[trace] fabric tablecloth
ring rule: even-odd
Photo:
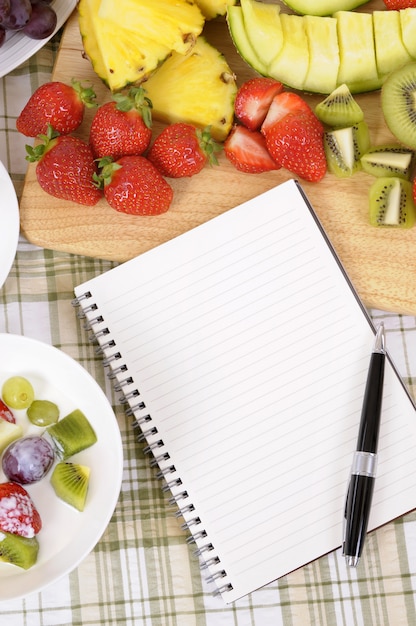
[[[229,606],[219,597],[214,597],[184,532],[169,503],[141,445],[136,442],[131,423],[105,375],[104,369],[71,304],[74,286],[112,267],[110,262],[37,248],[20,237],[16,258],[0,294],[0,331],[35,338],[59,348],[84,366],[104,389],[114,409],[121,433],[124,452],[124,472],[120,497],[109,525],[95,548],[75,570],[44,589],[21,599],[0,602],[0,623],[9,626],[102,626],[107,624],[161,626],[372,626],[416,624],[416,513],[412,512],[369,534],[360,566],[355,570],[347,570],[339,549]],[[26,168],[25,149],[26,139],[17,133],[14,121],[30,95],[38,85],[49,80],[60,38],[56,35],[39,53],[0,80],[0,158],[9,172],[19,197],[22,190]],[[370,310],[374,322],[385,321],[389,350],[412,395],[416,396],[416,317]]]

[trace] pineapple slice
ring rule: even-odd
[[[96,73],[113,92],[118,91],[130,84],[138,84],[144,80],[174,51],[185,54],[192,48],[204,25],[204,18],[197,5],[190,0],[177,0],[173,3],[169,0],[126,0],[116,3],[112,0],[80,0],[78,7],[79,26],[85,52],[89,58]]]
[[[195,0],[205,18],[208,20],[215,18],[215,17],[225,15],[229,6],[234,6],[237,0]]]
[[[233,110],[235,95],[237,90],[236,79],[225,58],[219,51],[206,41],[203,36],[199,36],[194,47],[186,56],[174,52],[163,64],[147,81],[144,86],[153,106],[152,114],[154,118],[167,123],[173,123],[179,121],[184,121],[202,128],[210,126],[212,137],[218,141],[223,141],[230,132],[233,121]]]
[[[117,2],[113,0],[101,0],[98,16],[102,19],[106,20],[116,27],[128,28],[143,38],[164,45],[168,48],[182,54],[186,54],[194,44],[197,37],[202,31],[204,24],[204,18],[197,5],[191,0],[147,0],[124,0]]]

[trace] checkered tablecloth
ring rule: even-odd
[[[112,263],[38,248],[20,238],[17,254],[9,276],[0,292],[0,331],[32,337],[58,347],[83,365],[102,386],[114,408],[121,432],[125,457],[123,481],[119,501],[106,531],[92,552],[74,571],[46,588],[23,599],[0,602],[0,624],[10,626],[103,626],[112,624],[123,626],[396,626],[416,624],[416,513],[412,512],[369,535],[361,565],[356,571],[348,571],[339,550],[324,557],[229,606],[212,594],[213,589],[206,584],[198,562],[175,516],[140,444],[136,443],[131,424],[105,376],[100,357],[96,354],[71,305],[74,286],[110,268]],[[50,78],[59,38],[55,38],[32,58],[0,81],[0,158],[7,168],[20,196],[26,167],[24,145],[27,141],[15,131],[15,119],[32,91]],[[376,322],[384,319],[389,349],[414,398],[416,394],[416,318],[371,310],[370,314]]]

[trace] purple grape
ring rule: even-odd
[[[30,19],[32,11],[32,6],[29,0],[10,0],[10,11],[7,17],[2,22],[3,27],[7,30],[11,30],[15,31],[23,29]]]
[[[44,2],[40,2],[32,5],[32,12],[30,20],[22,30],[22,32],[30,38],[40,40],[49,37],[55,30],[57,23],[57,15],[53,8]]]
[[[52,466],[54,459],[54,451],[51,444],[44,438],[40,436],[28,436],[19,439],[11,443],[5,451],[3,455],[2,464],[3,471],[9,480],[22,484],[29,484],[37,482],[43,478]]]

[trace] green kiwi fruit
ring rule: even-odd
[[[349,87],[345,84],[342,84],[333,91],[322,101],[317,104],[315,108],[315,112],[318,118],[325,124],[332,127],[345,127],[352,126],[364,120],[364,115],[363,111],[351,94]]]
[[[350,176],[356,171],[361,169],[361,156],[368,151],[370,144],[369,130],[366,122],[362,121],[352,126],[332,130],[324,132],[324,148],[329,171],[339,177],[346,177]]]
[[[23,537],[18,535],[5,532],[0,532],[0,561],[6,562],[17,566],[26,570],[33,566],[36,563],[39,549],[39,544],[36,537],[30,538]]]
[[[66,461],[60,461],[55,467],[52,473],[50,481],[58,497],[73,507],[80,511],[84,510],[88,490],[90,473],[90,468],[86,466]]]
[[[52,439],[58,455],[61,459],[65,459],[91,446],[98,440],[95,432],[85,415],[78,409],[75,410],[47,428],[48,433]]]
[[[371,147],[361,158],[362,170],[377,177],[389,177],[387,176],[397,177],[409,180],[413,172],[414,160],[414,152],[408,148],[398,144],[387,144]]]
[[[381,177],[376,179],[370,189],[369,195],[370,211],[370,224],[374,226],[389,227],[412,228],[416,220],[416,213],[412,195],[412,182],[395,177]]]
[[[390,73],[384,82],[381,92],[381,105],[386,124],[392,133],[399,142],[412,149],[416,149],[416,62],[411,62]]]

